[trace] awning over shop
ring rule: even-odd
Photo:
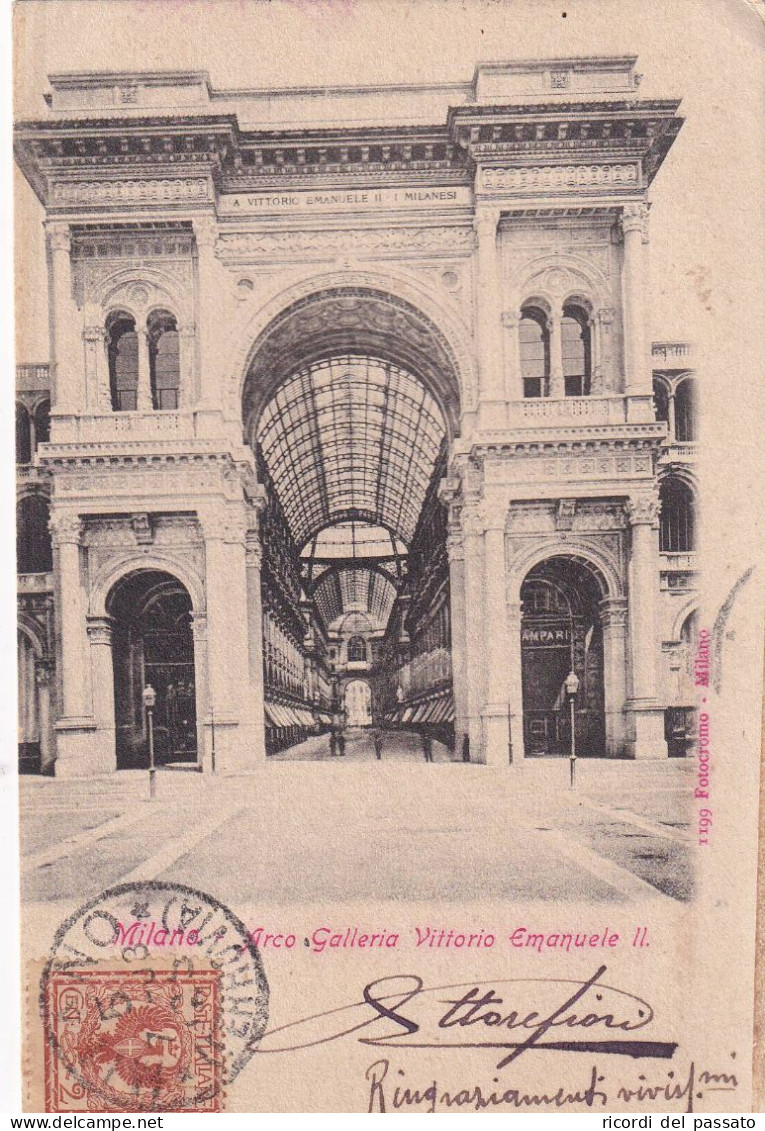
[[[275,703],[271,701],[266,701],[265,706],[266,723],[278,728],[295,727],[311,727],[315,725],[315,720],[313,714],[308,708]]]

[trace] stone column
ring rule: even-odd
[[[523,718],[522,652],[521,643],[522,605],[520,601],[508,601],[507,607],[508,629],[508,686],[510,706],[510,723],[511,763],[516,764],[522,763],[525,757],[525,744]]]
[[[195,701],[197,724],[197,736],[198,762],[204,772],[209,772],[211,768],[212,730],[212,719],[210,709],[210,696],[209,681],[207,617],[205,611],[194,609],[191,615],[191,627],[193,642],[195,685]]]
[[[253,768],[258,738],[255,731],[249,672],[249,650],[247,608],[247,584],[245,558],[245,527],[241,504],[220,503],[200,514],[205,540],[206,586],[208,629],[208,667],[210,694],[210,708],[214,713],[216,736],[216,770],[222,773],[243,772]]]
[[[215,252],[217,229],[215,221],[212,217],[198,217],[193,222],[197,254],[198,294],[197,299],[197,363],[199,368],[198,387],[199,408],[203,410],[214,410],[219,407],[220,395],[216,383],[218,316],[217,312],[218,268]]]
[[[54,510],[50,523],[54,547],[54,575],[56,587],[57,643],[58,669],[60,681],[60,714],[55,726],[57,750],[56,775],[62,777],[78,777],[102,772],[103,766],[90,741],[96,725],[92,712],[89,655],[85,618],[86,601],[81,577],[80,544],[82,525],[79,515],[66,511]]]
[[[675,396],[676,388],[673,386],[668,393],[668,439],[673,445],[676,441],[676,411]]]
[[[179,343],[179,409],[187,408],[195,402],[198,396],[198,390],[196,386],[196,374],[194,360],[196,333],[194,324],[182,324],[178,327]]]
[[[38,661],[35,667],[35,677],[37,697],[38,724],[41,764],[41,772],[46,775],[52,772],[55,761],[55,753],[51,726],[50,693],[51,670],[49,661]]]
[[[485,594],[486,608],[485,631],[485,661],[488,675],[486,701],[482,712],[487,765],[506,766],[510,761],[508,662],[509,651],[507,605],[507,580],[506,576],[504,515],[492,513],[484,536],[485,554]]]
[[[610,757],[620,757],[624,753],[626,741],[625,728],[625,708],[627,693],[627,626],[628,604],[626,598],[605,598],[599,605],[602,629],[603,649],[605,715],[605,734],[606,754]]]
[[[632,717],[634,741],[630,751],[634,757],[664,757],[667,753],[663,730],[663,713],[657,701],[658,636],[657,629],[657,596],[659,588],[658,518],[659,506],[656,490],[630,499],[627,508],[631,529],[631,548],[629,574],[629,626],[631,641],[632,688],[629,706]]]
[[[84,340],[84,347],[86,398],[89,410],[94,413],[103,413],[110,412],[112,408],[108,366],[108,358],[106,350],[107,334],[104,325],[94,322],[86,325],[83,336]]]
[[[465,551],[465,582],[466,604],[465,618],[466,632],[465,667],[467,691],[468,728],[471,762],[486,762],[481,713],[485,691],[486,667],[485,663],[486,649],[484,633],[484,547],[483,530],[476,515],[463,511],[462,517]]]
[[[550,383],[549,396],[555,398],[565,396],[565,385],[563,371],[561,324],[562,320],[560,311],[556,308],[552,313],[548,321],[548,327],[550,338]]]
[[[263,617],[261,584],[262,548],[258,529],[247,530],[245,546],[249,677],[252,708],[252,721],[254,728],[254,744],[252,754],[254,762],[264,762],[266,757],[265,744],[265,698],[263,656]]]
[[[520,324],[520,314],[516,311],[504,311],[501,316],[501,320],[504,331],[505,383],[505,397],[507,401],[519,400],[523,399],[523,385],[521,372],[519,328]]]
[[[51,409],[53,415],[73,415],[84,408],[83,356],[82,345],[79,332],[80,317],[73,299],[72,286],[70,226],[66,223],[55,221],[46,223],[49,274],[50,330],[50,354],[52,378]]]
[[[452,674],[454,706],[455,757],[461,759],[465,735],[469,736],[469,724],[467,674],[466,578],[464,543],[459,529],[453,526],[447,538],[447,551],[449,562],[449,574]]]
[[[151,386],[149,348],[149,334],[146,326],[137,328],[138,364],[137,411],[145,413],[153,411],[153,402]]]
[[[647,316],[645,293],[646,287],[646,258],[643,247],[648,241],[648,206],[643,203],[634,203],[623,206],[621,221],[621,228],[624,244],[622,290],[623,300],[625,391],[628,395],[652,395],[652,373],[648,349]]]
[[[592,391],[601,394],[611,392],[614,386],[613,373],[613,326],[615,314],[613,308],[601,308],[597,313],[596,321],[598,332],[598,341],[599,377],[597,385]]]
[[[495,428],[505,424],[506,412],[501,330],[502,284],[498,243],[498,229],[500,209],[480,205],[476,207],[475,224],[477,239],[476,263],[477,275],[477,332],[480,376],[480,411],[482,421]]]
[[[112,617],[87,616],[87,634],[90,644],[90,663],[92,675],[93,699],[93,712],[95,723],[95,730],[93,734],[93,753],[102,768],[101,772],[110,772],[116,770],[116,741],[114,675],[112,652]]]

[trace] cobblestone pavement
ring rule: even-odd
[[[529,760],[521,767],[497,768],[451,762],[449,750],[434,743],[434,765],[425,764],[420,739],[410,734],[386,741],[381,762],[375,761],[368,734],[349,736],[345,758],[329,758],[328,745],[293,751],[242,777],[210,777],[191,772],[159,772],[156,801],[149,801],[146,772],[130,771],[85,782],[25,778],[21,782],[22,899],[26,903],[82,901],[113,884],[138,879],[171,880],[209,890],[225,902],[275,905],[342,900],[442,901],[573,900],[622,904],[641,898],[684,900],[692,895],[692,764],[681,761],[641,762],[578,761],[576,788],[570,789],[568,759]]]

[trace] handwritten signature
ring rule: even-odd
[[[608,968],[603,964],[585,981],[543,978],[498,980],[487,984],[461,983],[427,988],[416,973],[379,978],[365,986],[360,1000],[300,1019],[267,1031],[258,1046],[258,1054],[293,1051],[322,1045],[354,1034],[361,1044],[402,1049],[486,1049],[501,1054],[495,1068],[502,1069],[529,1051],[560,1051],[590,1054],[616,1054],[639,1058],[671,1059],[677,1046],[671,1042],[633,1038],[627,1035],[646,1028],[654,1019],[653,1007],[643,999],[601,981]],[[587,1035],[570,1035],[575,1029]]]

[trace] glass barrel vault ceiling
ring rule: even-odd
[[[412,539],[445,432],[444,420],[436,401],[416,378],[397,365],[367,356],[341,355],[307,365],[284,382],[263,411],[256,436],[295,541],[300,549],[327,526],[355,519],[387,528],[407,545]],[[347,553],[336,556],[355,556],[351,544]]]
[[[314,598],[319,612],[328,628],[349,612],[365,613],[372,628],[382,630],[386,627],[396,596],[396,587],[392,580],[383,573],[373,568],[358,568],[347,567],[329,570],[322,575],[314,589]]]

